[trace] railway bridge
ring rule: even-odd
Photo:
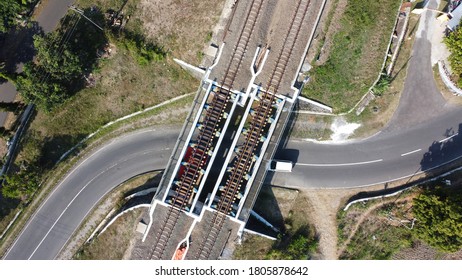
[[[222,34],[222,41],[213,65],[206,70],[191,110],[184,125],[150,208],[150,220],[147,229],[132,258],[139,259],[217,259],[224,255],[229,246],[246,231],[246,224],[267,172],[269,164],[278,145],[302,86],[300,71],[326,0],[275,1],[267,0],[247,1],[235,1],[231,18]]]

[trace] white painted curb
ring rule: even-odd
[[[185,94],[171,99],[163,102],[161,103],[145,109],[131,114],[110,122],[104,125],[100,128],[86,137],[65,153],[60,157],[57,163],[61,162],[66,157],[77,148],[92,137],[104,129],[114,124],[133,117],[152,110],[169,104],[176,101],[184,98],[193,94],[194,93],[188,93],[190,94]]]
[[[455,172],[462,170],[462,166],[435,177],[412,185],[407,188],[400,190],[390,194],[385,195],[381,195],[367,198],[364,198],[352,201],[346,205],[343,211],[347,211],[350,206],[356,203],[366,201],[382,198],[390,197],[399,194],[404,191],[412,188],[418,185],[420,185],[424,183],[434,181],[441,178],[449,175]]]

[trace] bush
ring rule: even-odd
[[[457,28],[454,32],[450,33],[444,40],[444,41],[450,52],[449,60],[451,68],[454,74],[458,80],[459,87],[462,86],[460,82],[460,78],[462,74],[462,32],[461,28]]]
[[[121,38],[124,46],[130,53],[135,59],[139,65],[144,66],[154,61],[160,61],[165,58],[166,54],[163,50],[154,44],[146,41],[145,39],[140,36],[136,36],[129,33],[127,33],[125,37]]]
[[[17,18],[18,14],[21,10],[21,7],[17,0],[1,0],[0,3],[0,33],[3,32],[7,32],[9,28],[10,28],[15,25],[15,19]]]
[[[265,259],[274,260],[306,260],[311,259],[311,255],[317,250],[318,245],[318,241],[316,237],[311,234],[307,225],[300,227],[293,235],[289,234],[279,239],[279,240],[267,254]]]
[[[417,236],[432,246],[447,252],[454,252],[462,249],[462,195],[460,191],[454,192],[440,188],[425,192],[414,199],[413,211],[417,220],[416,229]]]
[[[375,95],[380,96],[387,90],[392,80],[390,76],[386,75],[385,76],[381,76],[381,77],[372,90]]]
[[[19,172],[8,175],[3,176],[2,191],[2,195],[5,197],[15,199],[20,199],[27,202],[39,186],[39,178],[37,170],[36,170],[30,166],[20,170]]]

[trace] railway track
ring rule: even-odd
[[[150,255],[150,259],[162,259],[166,247],[176,224],[182,211],[191,203],[192,195],[197,189],[201,181],[204,168],[208,161],[213,150],[214,142],[221,131],[220,123],[232,96],[231,91],[238,71],[247,50],[251,35],[258,19],[263,2],[263,0],[253,0],[246,17],[245,23],[239,36],[238,42],[235,46],[231,60],[225,72],[224,77],[220,86],[215,88],[211,94],[213,95],[212,101],[207,106],[203,122],[198,126],[199,130],[198,136],[194,142],[194,147],[192,152],[187,159],[183,158],[183,163],[184,169],[178,180],[175,180],[174,194],[169,200],[170,206],[166,216],[157,233],[157,238],[156,243],[153,247]]]
[[[295,10],[283,47],[278,56],[277,61],[266,87],[266,91],[264,91],[256,108],[254,108],[249,127],[245,139],[244,144],[239,148],[235,158],[231,173],[225,181],[225,185],[221,192],[209,229],[201,245],[197,258],[203,260],[208,259],[212,250],[221,231],[227,216],[232,210],[233,204],[242,186],[245,176],[250,172],[255,160],[255,156],[262,136],[265,129],[267,129],[268,121],[275,108],[275,95],[278,91],[285,71],[297,40],[311,0],[300,0]]]

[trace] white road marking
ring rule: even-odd
[[[64,181],[66,181],[69,176],[71,176],[74,171],[84,164],[91,158],[103,150],[114,144],[116,144],[120,141],[125,139],[126,137],[130,137],[137,134],[149,133],[156,130],[154,129],[148,129],[139,131],[123,136],[118,139],[111,140],[108,144],[100,148],[96,152],[90,153],[87,157],[83,157],[83,161],[78,164],[77,166],[73,167],[71,171],[64,177],[47,197],[45,200],[35,212],[21,231],[19,235],[15,240],[12,246],[11,245],[7,252],[3,257],[3,259],[6,259],[10,252],[15,246],[20,239],[22,235],[27,229],[31,223],[35,218],[42,208],[60,187]]]
[[[86,184],[83,187],[72,199],[65,208],[53,224],[49,229],[45,235],[28,258],[28,260],[30,260],[48,236],[58,222],[68,209],[82,192],[96,179],[109,170],[124,162],[125,162],[134,158],[140,154],[147,154],[152,152],[154,151],[142,151],[144,152],[134,154],[129,157],[115,163],[109,167],[103,170],[95,176]],[[65,182],[68,177],[73,173],[74,173],[76,169],[74,169],[60,184],[60,185]]]
[[[421,149],[417,149],[406,153],[401,154],[401,156],[405,156],[408,155],[421,151]]]
[[[378,160],[366,161],[362,162],[346,163],[332,163],[318,164],[300,163],[296,163],[296,165],[308,166],[325,167],[343,166],[347,166],[362,165],[368,164],[372,163],[381,162],[384,160],[382,159],[376,159]]]
[[[450,136],[439,141],[439,143],[442,143],[458,135],[458,133],[453,134],[455,135]]]

